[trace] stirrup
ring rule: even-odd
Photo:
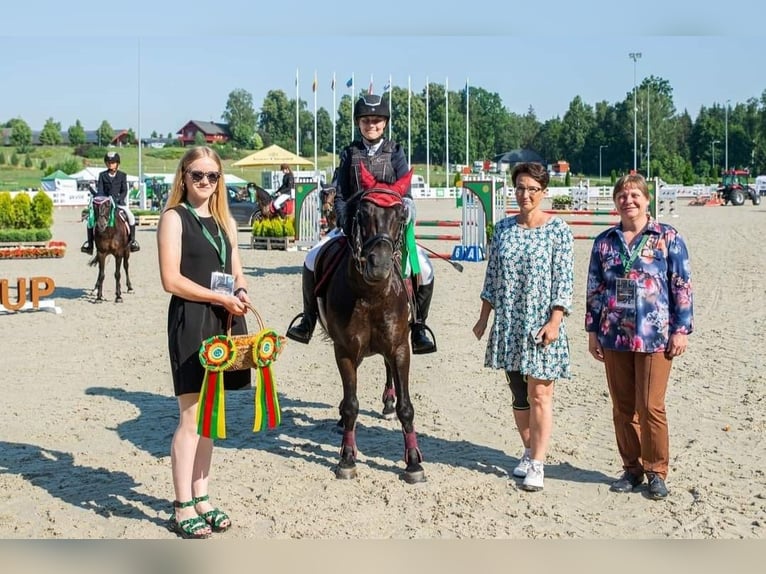
[[[415,355],[432,353],[437,351],[437,347],[436,338],[432,330],[424,323],[416,323],[411,325],[411,331],[412,353]],[[414,339],[416,332],[425,332],[429,334],[432,341],[431,345],[418,348],[416,348]]]
[[[308,344],[312,337],[314,328],[309,325],[306,334],[302,333],[296,333],[295,331],[303,325],[303,321],[306,317],[306,313],[302,312],[295,317],[291,322],[286,333],[286,336],[291,339],[304,344]],[[296,321],[301,321],[297,326],[295,325]]]
[[[134,241],[130,243],[130,251],[132,252],[136,252],[140,250],[140,246],[134,239]]]

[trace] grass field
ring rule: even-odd
[[[10,159],[16,150],[12,147],[0,147],[0,152],[4,155],[5,163],[0,166],[0,191],[10,191],[28,188],[39,188],[44,173],[40,166],[43,159],[49,167],[73,158],[81,163],[81,167],[88,165],[100,168],[104,165],[99,159],[89,159],[73,156],[73,148],[64,146],[35,146],[29,154],[18,154],[19,166],[12,166]],[[180,158],[186,150],[182,148],[165,148],[160,150],[144,149],[142,157],[142,172],[147,173],[174,173]],[[246,168],[230,167],[235,160],[224,160],[224,169],[229,173],[260,185],[263,170],[277,170],[278,166],[263,168]],[[129,174],[138,175],[138,149],[133,147],[118,148],[121,158],[121,169]],[[446,185],[444,167],[432,164],[430,178],[432,187],[442,187]],[[318,169],[326,171],[328,178],[332,176],[333,163],[332,153],[317,157]],[[415,173],[426,176],[426,164],[414,164]],[[23,165],[28,156],[34,167],[27,168]]]

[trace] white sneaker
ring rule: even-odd
[[[543,490],[544,484],[544,465],[541,461],[531,460],[525,477],[522,483],[521,488],[528,491],[538,491]]]
[[[525,453],[520,460],[517,466],[512,471],[513,476],[517,477],[522,478],[526,477],[530,464],[531,458]]]

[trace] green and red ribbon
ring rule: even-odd
[[[263,329],[256,337],[253,346],[253,356],[257,367],[256,374],[255,410],[253,433],[268,428],[276,428],[281,422],[281,414],[274,375],[271,366],[281,352],[283,339],[273,329]]]
[[[199,352],[199,360],[205,369],[205,373],[197,409],[197,431],[199,435],[212,439],[221,438],[226,438],[225,415],[224,371],[233,363],[237,354],[236,346],[231,338],[225,335],[218,335],[206,339],[201,345]]]

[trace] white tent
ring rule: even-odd
[[[87,167],[77,172],[69,175],[69,177],[73,178],[79,181],[96,182],[100,173],[106,170],[106,168]],[[140,179],[136,176],[127,174],[127,180],[129,184],[137,183]]]

